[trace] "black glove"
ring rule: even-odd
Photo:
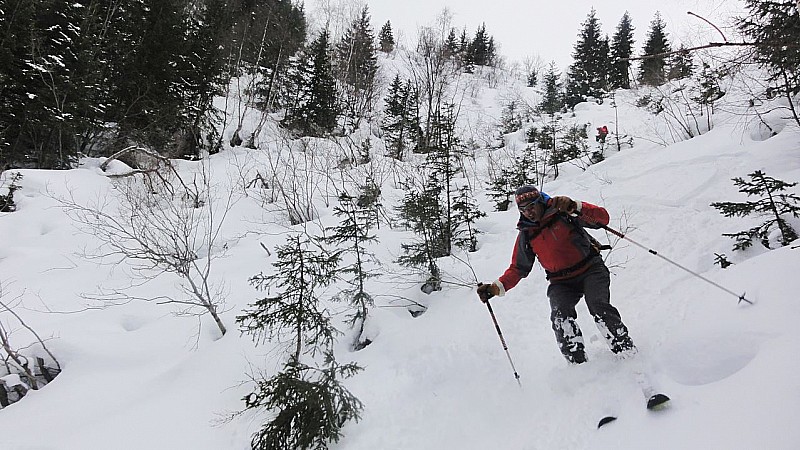
[[[552,198],[553,202],[552,205],[557,211],[562,212],[569,214],[575,213],[577,210],[577,203],[569,197],[565,196],[556,196]]]
[[[484,284],[479,282],[477,290],[478,295],[481,301],[485,303],[486,302],[493,297],[499,295],[499,288],[493,283]]]

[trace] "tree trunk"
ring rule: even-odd
[[[10,405],[10,403],[6,389],[6,385],[1,380],[0,382],[0,407],[6,407]]]
[[[42,358],[37,357],[36,359],[37,365],[39,369],[40,372],[47,382],[49,383],[53,381],[54,377],[50,372],[48,368],[46,367],[44,363],[44,359]]]

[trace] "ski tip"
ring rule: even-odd
[[[647,404],[647,409],[652,410],[660,410],[666,408],[670,399],[667,395],[659,393],[652,396],[648,399]]]
[[[609,423],[614,421],[618,418],[614,416],[607,416],[602,418],[599,422],[597,427],[598,429]]]

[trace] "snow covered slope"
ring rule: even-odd
[[[518,387],[487,311],[468,284],[495,279],[508,264],[515,235],[516,211],[491,212],[480,223],[479,252],[468,255],[471,268],[459,261],[444,261],[445,289],[427,296],[419,291],[419,280],[398,280],[394,263],[407,232],[382,226],[374,252],[386,264],[385,275],[372,286],[380,294],[399,293],[429,307],[416,319],[389,297],[379,298],[367,331],[375,342],[360,352],[349,352],[346,337],[337,348],[339,361],[356,361],[366,369],[345,383],[366,404],[361,422],[348,424],[336,449],[795,449],[800,448],[800,365],[797,329],[800,324],[800,249],[786,247],[768,251],[759,245],[741,254],[731,253],[732,241],[720,235],[754,226],[756,219],[727,219],[708,205],[716,201],[745,201],[729,179],[758,170],[785,181],[800,181],[800,131],[785,120],[779,134],[766,139],[738,117],[719,115],[711,132],[667,147],[647,142],[652,116],[633,106],[639,93],[618,94],[620,131],[637,137],[634,145],[583,171],[568,164],[543,190],[606,206],[612,217],[611,227],[624,229],[630,238],[736,292],[746,292],[756,305],[738,304],[736,298],[623,241],[608,255],[612,273],[612,301],[619,309],[655,382],[674,399],[669,410],[649,413],[629,371],[609,353],[582,303],[578,318],[588,342],[588,364],[567,367],[551,335],[545,278],[540,268],[493,305],[523,384]],[[113,185],[96,160],[85,160],[80,168],[68,171],[24,171],[17,212],[0,215],[0,273],[4,297],[48,342],[64,370],[49,386],[0,411],[0,450],[212,450],[249,448],[249,437],[266,417],[249,413],[232,417],[251,388],[248,372],[274,373],[283,358],[269,345],[256,347],[235,329],[234,316],[261,295],[246,282],[249,277],[270,269],[276,255],[262,250],[283,243],[290,226],[252,197],[241,198],[231,211],[221,234],[228,254],[215,262],[216,278],[224,282],[229,297],[223,318],[230,331],[221,339],[210,320],[175,317],[168,306],[136,301],[110,308],[87,309],[83,295],[97,292],[98,286],[123,286],[131,280],[125,264],[112,267],[81,258],[80,253],[94,244],[92,236],[79,232],[54,199],[72,195],[78,203],[109,196]],[[250,150],[236,147],[211,156],[209,166],[220,189],[237,191],[236,170],[249,164]],[[579,104],[574,120],[598,126],[615,122],[614,109],[606,105]],[[141,288],[138,295],[176,295],[175,279],[166,275]],[[486,89],[475,102],[498,114],[496,99],[505,93]],[[336,224],[329,205],[320,199],[318,224]],[[621,419],[597,431],[596,422],[611,408]],[[474,173],[486,173],[488,149],[479,149]],[[403,194],[387,179],[383,192],[389,204]],[[715,253],[726,253],[735,264],[724,270],[713,264]],[[191,174],[200,163],[180,162],[179,169]],[[481,209],[491,211],[491,203],[482,196]]]

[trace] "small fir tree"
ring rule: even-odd
[[[342,252],[329,253],[315,243],[296,235],[288,238],[286,244],[277,248],[276,274],[270,275],[259,274],[250,279],[251,284],[263,291],[274,287],[280,289],[275,295],[259,300],[237,318],[243,332],[251,335],[256,344],[272,338],[286,345],[290,353],[283,370],[274,376],[256,380],[255,390],[244,398],[246,408],[271,411],[271,419],[252,437],[251,446],[255,450],[291,449],[326,449],[329,442],[337,442],[341,437],[341,428],[350,420],[358,420],[363,406],[340,382],[362,369],[354,364],[340,365],[336,362],[332,350],[335,335],[340,333],[331,325],[330,314],[320,305],[319,290],[331,284],[335,279]],[[319,353],[324,356],[322,367],[314,367],[300,362],[304,355],[314,356]]]
[[[712,69],[708,64],[704,62],[700,73],[697,77],[697,81],[699,88],[696,94],[690,98],[700,106],[701,115],[705,115],[707,122],[707,126],[709,130],[713,128],[713,116],[715,103],[727,93],[721,89],[720,81],[724,74],[724,71]]]
[[[671,56],[668,75],[668,79],[673,80],[677,80],[687,78],[692,76],[694,72],[694,68],[691,54],[687,51],[683,45],[681,45],[676,53]]]
[[[268,379],[258,379],[255,391],[244,398],[246,408],[271,411],[274,416],[251,438],[251,449],[258,450],[292,449],[307,450],[327,449],[330,442],[338,442],[342,435],[341,430],[348,421],[359,420],[363,405],[355,396],[342,385],[341,381],[354,375],[362,369],[354,363],[339,365],[330,353],[323,368],[311,367],[290,358],[283,371]]]
[[[568,126],[559,138],[559,142],[558,151],[553,152],[553,157],[559,163],[568,161],[588,155],[588,139],[587,124],[581,125],[576,124]],[[589,163],[600,162],[589,159]]]
[[[425,166],[428,171],[430,185],[437,185],[441,186],[442,197],[441,201],[444,224],[443,229],[443,237],[445,251],[447,255],[451,254],[453,243],[453,234],[459,225],[454,219],[453,202],[454,194],[457,188],[456,183],[456,176],[463,171],[463,159],[466,155],[466,150],[456,133],[456,110],[454,104],[444,104],[435,116],[430,128],[430,134],[432,146],[427,156]]]
[[[523,111],[517,100],[512,100],[502,109],[500,124],[500,133],[501,135],[515,132],[521,128],[524,120]]]
[[[523,151],[521,155],[514,156],[511,163],[508,167],[501,167],[499,175],[495,177],[488,182],[488,196],[494,200],[496,211],[506,211],[512,203],[512,195],[519,186],[528,185],[534,185],[538,184],[536,155],[534,151],[534,146],[528,145]],[[529,143],[538,141],[539,131],[535,128],[531,128],[528,132]]]
[[[544,114],[554,115],[562,110],[565,104],[564,97],[560,80],[560,75],[556,69],[554,60],[550,64],[543,78],[544,90],[542,100],[539,104],[539,107]]]
[[[722,269],[724,269],[734,264],[728,260],[725,254],[720,254],[714,253],[715,257],[714,265],[715,264],[719,265]]]
[[[0,212],[15,212],[17,207],[13,197],[15,192],[21,189],[19,183],[23,176],[20,172],[15,172],[10,178],[7,188],[7,195],[0,194]]]
[[[378,275],[369,267],[377,262],[373,254],[367,250],[367,246],[376,241],[375,235],[369,233],[369,228],[372,217],[372,213],[367,205],[363,206],[352,196],[342,193],[339,197],[339,204],[334,209],[334,215],[341,218],[341,222],[337,226],[326,228],[329,233],[324,241],[340,247],[342,256],[349,258],[349,264],[339,269],[340,274],[348,277],[345,281],[349,287],[343,290],[336,297],[346,302],[353,312],[347,316],[351,327],[359,327],[352,346],[353,350],[361,350],[371,342],[362,338],[365,325],[370,309],[374,304],[373,297],[367,292],[365,284],[368,279]]]
[[[298,362],[305,353],[315,354],[330,348],[338,331],[331,325],[329,315],[320,303],[319,290],[334,283],[341,257],[341,251],[331,253],[324,250],[318,243],[304,239],[300,235],[289,236],[286,244],[277,248],[277,261],[273,263],[276,273],[269,275],[259,274],[249,279],[250,284],[260,290],[268,290],[273,287],[279,287],[280,291],[273,295],[259,300],[236,319],[244,333],[250,334],[257,343],[273,338],[286,343],[287,347],[293,349],[292,358]]]
[[[401,243],[402,255],[398,258],[397,262],[402,265],[415,268],[421,268],[427,272],[426,281],[422,288],[427,294],[436,290],[441,290],[441,274],[436,259],[449,255],[449,243],[447,239],[447,225],[444,218],[443,207],[441,202],[442,186],[430,181],[420,188],[413,188],[407,189],[406,193],[397,210],[402,223],[406,228],[414,233],[414,239],[410,242]]]
[[[380,218],[383,211],[383,206],[380,201],[381,193],[380,187],[372,175],[366,177],[366,179],[363,185],[359,186],[360,192],[356,201],[356,205],[360,208],[366,209],[369,213],[369,218],[367,221],[367,227],[368,229],[372,227],[373,221],[376,228],[380,228]]]
[[[538,73],[536,69],[532,69],[527,75],[526,79],[527,83],[526,86],[529,87],[536,87],[538,83],[539,79],[538,77]]]
[[[480,211],[469,186],[462,186],[456,190],[452,203],[453,215],[453,245],[469,252],[473,252],[477,251],[477,237],[480,233],[475,224],[478,219],[487,215],[484,212]]]
[[[414,150],[419,138],[419,118],[415,109],[416,97],[410,81],[404,83],[397,74],[389,87],[389,91],[385,101],[385,113],[381,126],[385,134],[384,138],[390,157],[402,161],[407,149]]]
[[[764,247],[770,248],[770,231],[776,226],[780,234],[780,244],[784,246],[799,238],[796,232],[783,217],[788,214],[795,218],[800,217],[800,197],[791,193],[783,193],[787,188],[794,187],[797,183],[788,183],[768,176],[761,170],[748,174],[749,182],[739,177],[733,179],[735,185],[739,187],[739,192],[745,193],[749,196],[759,196],[758,200],[740,203],[734,202],[715,202],[710,205],[717,209],[726,217],[742,217],[754,214],[768,217],[768,220],[760,225],[741,232],[722,234],[737,240],[733,250],[743,250],[751,247],[753,238],[758,238]]]

